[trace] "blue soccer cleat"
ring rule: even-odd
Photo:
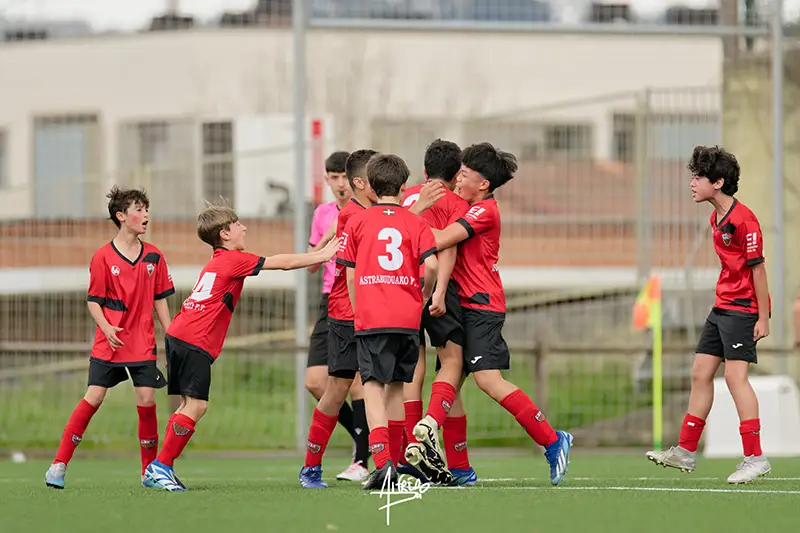
[[[57,489],[64,489],[65,483],[66,464],[62,463],[53,463],[46,472],[45,482],[46,480],[46,486]]]
[[[148,479],[142,482],[143,486],[150,488],[157,488],[172,492],[179,492],[186,491],[186,488],[180,480],[175,475],[173,467],[168,466],[156,460],[147,467],[144,476]]]
[[[302,487],[310,489],[324,489],[329,487],[322,479],[322,466],[310,466],[308,467],[303,467],[300,472],[299,476],[300,482]]]
[[[473,486],[477,484],[478,478],[474,469],[471,465],[469,469],[454,469],[450,471],[454,479],[454,484],[458,486]]]
[[[556,432],[558,437],[557,441],[547,447],[544,454],[550,466],[550,480],[553,485],[558,485],[563,479],[568,470],[570,458],[570,453],[573,441],[573,437],[570,433],[560,430]]]

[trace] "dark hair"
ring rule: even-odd
[[[461,150],[459,146],[453,142],[440,139],[436,139],[426,149],[424,161],[424,168],[426,173],[429,178],[439,178],[449,182],[456,178],[461,166]]]
[[[512,179],[518,168],[516,157],[510,153],[499,150],[489,143],[486,142],[472,145],[463,150],[461,157],[462,164],[484,177],[490,184],[489,191],[492,192]]]
[[[356,190],[353,182],[354,178],[365,178],[365,168],[367,163],[372,157],[378,153],[374,150],[368,149],[360,149],[350,154],[346,161],[345,170],[351,189]]]
[[[136,189],[120,189],[116,184],[106,196],[109,200],[108,204],[109,218],[115,224],[118,229],[122,226],[116,215],[119,212],[125,213],[131,205],[137,204],[149,209],[149,199],[144,188]]]
[[[345,151],[338,151],[331,154],[325,161],[326,172],[329,173],[333,172],[338,173],[344,173],[346,168],[346,163],[350,154]]]
[[[722,193],[732,197],[738,192],[738,183],[740,175],[740,166],[735,156],[731,153],[718,146],[709,147],[703,146],[695,146],[687,168],[694,176],[707,178],[712,184],[724,179],[724,183],[721,189]]]
[[[398,196],[400,192],[402,185],[406,183],[410,175],[409,168],[403,159],[398,156],[391,154],[379,154],[370,159],[366,166],[366,172],[368,180],[377,197],[385,197]]]

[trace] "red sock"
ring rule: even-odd
[[[181,454],[194,432],[196,423],[193,419],[181,413],[179,414],[174,414],[170,421],[165,433],[165,440],[161,451],[157,457],[158,461],[167,466],[173,466],[175,461]]]
[[[338,415],[328,416],[315,408],[313,412],[311,425],[309,429],[306,455],[305,466],[317,466],[321,465],[323,456],[332,434],[338,422]]]
[[[521,389],[517,389],[501,400],[500,405],[513,415],[521,426],[523,426],[531,438],[538,444],[545,447],[550,445],[557,441],[558,437],[555,431],[546,419],[544,415],[533,402]]]
[[[450,410],[455,399],[456,391],[452,385],[446,382],[439,381],[432,383],[431,401],[426,414],[435,419],[439,427],[442,427],[447,414]]]
[[[404,402],[405,414],[405,428],[406,430],[405,435],[408,443],[414,443],[418,442],[413,433],[413,429],[417,423],[421,420],[423,411],[423,402],[420,400],[415,400],[413,401],[408,401]]]
[[[71,459],[76,448],[81,441],[84,433],[93,415],[97,412],[97,408],[93,406],[84,399],[82,399],[73,411],[64,429],[59,448],[55,457],[54,463],[63,463],[68,464]]]
[[[377,427],[370,432],[369,437],[370,449],[376,468],[379,469],[383,467],[387,461],[391,460],[390,447],[389,445],[390,441],[389,429],[386,427]]]
[[[138,434],[140,445],[140,451],[142,466],[142,474],[144,474],[144,470],[156,459],[158,451],[158,428],[156,406],[154,405],[145,407],[137,405],[138,417],[139,417]]]
[[[459,469],[470,469],[467,442],[467,420],[466,416],[456,417],[448,417],[444,420],[443,433],[443,440],[447,461],[447,465],[450,470]]]
[[[405,458],[405,451],[408,446],[408,441],[406,433],[406,429],[404,426],[402,434],[402,438],[401,451],[398,464],[403,465],[409,464]]]
[[[691,452],[696,452],[697,450],[699,441],[706,423],[705,420],[687,413],[684,418],[680,433],[678,445],[683,448]]]
[[[401,457],[404,457],[404,450],[402,446],[403,436],[405,429],[405,420],[389,420],[388,424],[389,438],[390,456],[395,465],[398,465]]]
[[[741,421],[739,429],[741,435],[743,448],[744,456],[761,456],[763,452],[762,452],[760,440],[760,420],[759,418]]]

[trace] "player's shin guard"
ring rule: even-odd
[[[309,429],[305,465],[306,467],[321,466],[323,456],[330,439],[331,435],[335,428],[337,423],[337,416],[330,416],[323,413],[316,407],[313,412],[311,425]]]
[[[762,452],[760,440],[760,420],[759,418],[741,421],[739,429],[742,441],[743,449],[743,454],[745,457],[756,456],[761,456],[763,452]]]
[[[442,381],[435,381],[432,385],[431,401],[427,411],[427,415],[432,417],[436,422],[441,428],[455,400],[456,392],[455,388],[449,383]]]
[[[541,446],[547,447],[558,440],[558,436],[543,414],[534,403],[521,389],[517,389],[501,400],[500,405],[511,413],[534,441]]]
[[[68,464],[72,457],[76,448],[81,441],[84,433],[93,415],[97,412],[97,408],[92,405],[83,398],[73,411],[64,429],[60,445],[55,458],[54,463],[61,463]]]
[[[697,452],[698,444],[703,432],[706,422],[705,420],[687,413],[684,418],[681,428],[678,445],[682,448],[690,452]]]
[[[403,435],[405,431],[405,420],[389,420],[388,424],[390,453],[391,459],[395,465],[398,465],[401,457],[404,457],[403,440]]]
[[[137,406],[138,416],[139,420],[138,429],[138,434],[142,467],[142,475],[149,464],[153,462],[156,458],[158,453],[158,426],[156,409],[156,405],[148,406]]]
[[[405,417],[405,432],[407,444],[417,442],[416,438],[414,437],[413,430],[417,423],[422,419],[423,409],[423,402],[420,400],[404,401]]]
[[[444,422],[443,429],[443,443],[445,450],[448,468],[451,470],[467,470],[471,467],[468,456],[467,437],[467,419],[465,415],[460,417],[447,417]]]
[[[385,465],[387,461],[391,460],[390,447],[389,445],[390,441],[389,429],[386,427],[377,427],[371,431],[369,436],[370,448],[376,469],[380,469]]]
[[[181,413],[173,415],[165,433],[165,440],[162,448],[156,459],[164,465],[170,467],[174,466],[174,462],[181,454],[194,432],[196,423],[193,419]]]

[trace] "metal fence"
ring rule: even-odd
[[[248,226],[248,247],[265,255],[305,246],[313,183],[320,183],[322,158],[335,149],[357,149],[364,144],[405,157],[419,181],[425,146],[438,136],[464,144],[487,140],[517,155],[521,166],[516,178],[497,193],[503,212],[501,267],[510,308],[505,333],[515,355],[509,379],[533,395],[555,425],[575,431],[585,443],[600,445],[644,445],[650,441],[650,362],[644,337],[631,332],[631,308],[640,284],[651,271],[659,271],[665,279],[665,420],[678,422],[686,403],[693,342],[712,301],[718,262],[711,248],[707,209],[692,204],[685,165],[693,145],[723,142],[722,87],[678,79],[668,85],[645,82],[634,89],[487,111],[421,113],[413,108],[354,120],[326,109],[295,108],[295,116],[325,116],[334,123],[353,124],[352,131],[292,134],[293,123],[285,105],[274,113],[228,105],[225,94],[207,96],[216,109],[193,113],[170,113],[153,93],[134,103],[138,112],[125,114],[108,106],[92,112],[79,96],[66,109],[30,109],[29,135],[10,126],[1,129],[0,200],[23,213],[0,223],[0,448],[51,448],[57,445],[63,423],[85,389],[87,357],[94,327],[85,307],[86,271],[91,253],[114,236],[114,226],[104,218],[103,196],[111,184],[146,187],[151,197],[151,224],[146,238],[163,250],[179,292],[169,303],[174,313],[187,294],[210,251],[194,235],[194,216],[204,199],[229,198]],[[214,370],[211,409],[192,445],[195,449],[294,448],[304,437],[311,401],[297,385],[302,382],[302,345],[315,314],[319,275],[276,273],[248,281],[231,327],[226,348]],[[137,435],[131,390],[124,385],[112,391],[88,431],[81,448],[124,449]],[[513,19],[542,23],[544,2],[452,2],[400,3],[437,9],[423,20],[473,22]],[[464,395],[474,445],[522,444],[526,441],[515,421],[470,383]],[[366,28],[385,20],[420,22],[418,16],[376,16],[373,3],[313,1],[309,27],[353,25]],[[290,10],[275,8],[265,20],[287,22]],[[307,196],[296,195],[296,173],[306,178]],[[458,72],[427,73],[433,86]],[[159,416],[165,421],[169,411],[167,396],[159,395]],[[7,109],[0,112],[0,126],[17,118]],[[337,431],[333,446],[350,446]],[[760,22],[740,34],[762,29]],[[695,26],[671,27],[679,33]],[[31,207],[20,209],[16,197]]]

